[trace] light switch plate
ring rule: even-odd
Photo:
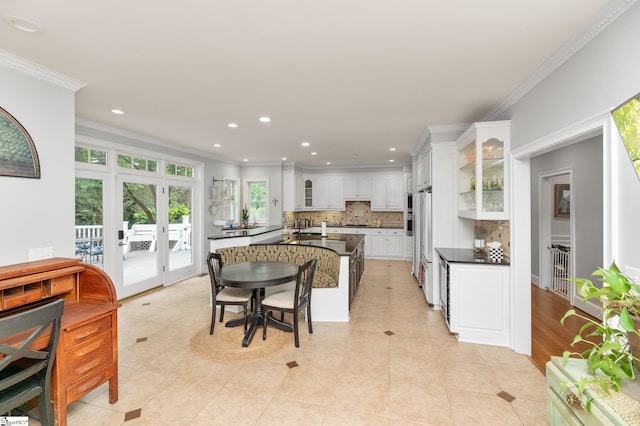
[[[38,260],[50,258],[52,257],[52,247],[41,247],[43,248],[39,248],[29,249],[29,261],[33,261]]]

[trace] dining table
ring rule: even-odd
[[[291,324],[279,320],[263,310],[262,303],[266,288],[294,281],[296,281],[299,267],[296,263],[269,261],[249,261],[226,265],[222,267],[218,275],[219,279],[224,286],[254,290],[255,299],[249,327],[245,333],[242,343],[242,347],[248,347],[257,329],[261,327],[266,316],[267,324],[285,332],[292,332],[293,328]],[[244,318],[236,318],[228,321],[224,326],[229,327],[244,325]]]

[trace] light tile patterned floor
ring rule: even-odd
[[[314,335],[301,328],[301,347],[288,349],[272,358],[241,365],[221,365],[195,357],[190,351],[188,342],[194,331],[207,324],[210,314],[207,277],[194,278],[124,303],[119,313],[120,355],[120,399],[114,406],[108,403],[106,386],[102,386],[69,407],[69,426],[102,425],[322,425],[541,425],[546,424],[545,398],[546,380],[529,359],[505,348],[459,343],[447,331],[440,312],[428,308],[421,290],[410,275],[410,263],[402,261],[367,260],[362,284],[353,304],[351,323],[314,323]],[[300,365],[290,369],[285,363],[294,360]],[[139,337],[147,337],[147,341],[136,343]]]

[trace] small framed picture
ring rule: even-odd
[[[554,216],[557,218],[570,218],[570,184],[555,184],[554,211]]]

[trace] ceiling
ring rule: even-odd
[[[483,0],[410,0],[392,1],[352,0],[246,0],[242,1],[74,0],[3,0],[0,9],[0,49],[87,84],[76,93],[76,117],[208,153],[237,163],[260,164],[293,161],[309,167],[339,167],[365,165],[411,164],[411,156],[427,127],[481,121],[516,90],[568,40],[600,13],[607,0]],[[41,27],[37,32],[24,32],[13,27],[14,17],[29,19]],[[260,116],[271,117],[270,123],[258,122]],[[114,108],[124,111],[123,116],[111,113]]]

